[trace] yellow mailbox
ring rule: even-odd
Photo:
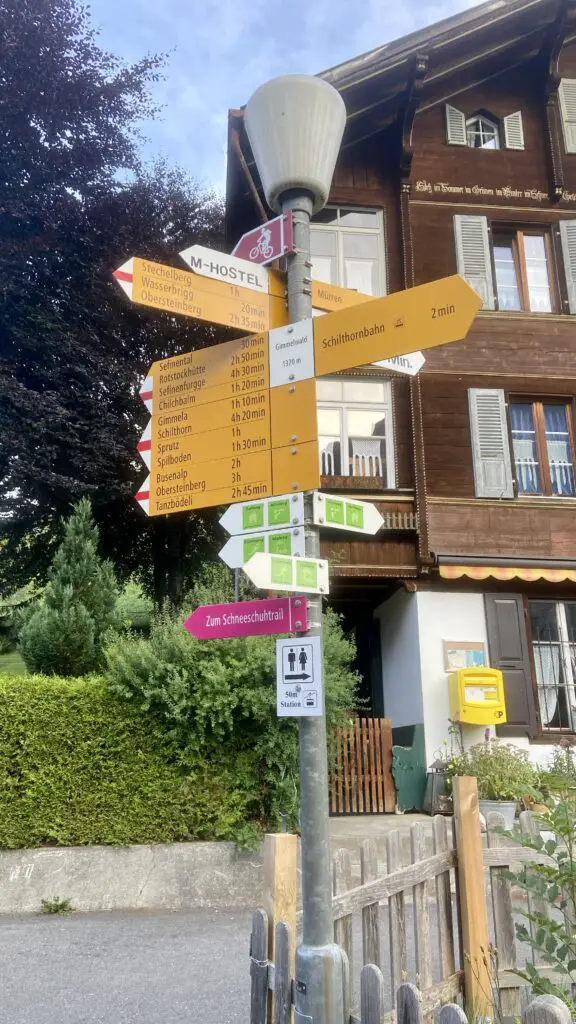
[[[502,671],[481,666],[480,668],[466,668],[450,672],[448,676],[451,719],[462,724],[481,725],[497,725],[506,723],[506,710],[505,706]]]

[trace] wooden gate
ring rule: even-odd
[[[348,727],[339,727],[336,732],[336,752],[335,763],[330,776],[330,811],[331,815],[393,813],[395,809],[395,790],[392,772],[392,734],[391,721],[384,718],[360,718]]]

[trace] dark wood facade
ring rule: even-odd
[[[391,292],[458,272],[453,228],[455,214],[483,214],[494,224],[545,227],[550,233],[556,313],[540,314],[481,311],[466,341],[429,351],[417,383],[393,373],[396,491],[383,494],[377,479],[323,478],[325,488],[380,500],[381,509],[418,512],[421,536],[386,533],[372,541],[326,538],[322,551],[332,556],[335,576],[359,583],[370,577],[430,577],[436,554],[576,559],[576,498],[519,497],[507,502],[476,497],[467,392],[469,388],[500,388],[513,395],[576,397],[576,316],[568,314],[558,222],[576,215],[576,154],[565,153],[556,93],[559,78],[576,76],[576,16],[574,3],[549,0],[529,4],[513,0],[496,9],[488,4],[406,40],[374,52],[373,60],[364,61],[364,78],[353,61],[324,75],[341,90],[349,110],[349,122],[330,197],[331,204],[378,209],[384,212],[387,290]],[[525,148],[488,150],[446,144],[445,103],[450,103],[467,112],[486,111],[497,120],[521,110]],[[232,152],[229,176],[228,223],[231,241],[258,220],[253,200]],[[250,174],[259,182],[247,151]]]

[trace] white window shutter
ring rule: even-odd
[[[497,389],[477,389],[473,388],[468,390],[475,485],[476,496],[491,498],[510,498],[514,496],[513,480],[504,391]]]
[[[562,79],[559,88],[559,93],[560,109],[562,121],[566,153],[576,153],[576,79]]]
[[[521,150],[525,149],[522,115],[521,111],[517,111],[503,118],[504,143],[506,149]]]
[[[454,220],[458,273],[463,276],[482,298],[483,308],[495,309],[493,277],[487,217],[472,215],[455,215]]]
[[[466,120],[465,115],[458,109],[448,104],[445,105],[446,117],[447,139],[449,144],[467,146]]]
[[[576,314],[576,220],[572,220],[559,221],[559,223],[568,298],[568,305],[570,313]]]

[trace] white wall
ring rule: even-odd
[[[418,639],[417,593],[407,593],[402,588],[376,610],[375,617],[380,620],[381,630],[383,687],[385,716],[391,719],[393,727],[422,723],[424,719],[421,674],[421,660]]]
[[[436,753],[442,746],[444,740],[449,738],[449,701],[447,673],[444,664],[443,640],[487,642],[483,596],[478,594],[431,591],[419,591],[417,595],[420,656],[422,665],[422,679],[426,756],[428,764],[432,762]],[[485,726],[467,727],[463,730],[465,746],[482,741]]]
[[[482,594],[447,591],[420,591],[412,594],[400,589],[374,613],[381,626],[382,664],[385,715],[392,720],[393,727],[424,722],[426,759],[429,765],[449,737],[449,704],[447,671],[444,666],[443,640],[483,642],[488,650],[484,599]],[[531,744],[527,737],[511,737],[504,740],[530,752],[531,760],[542,765],[546,763],[553,749],[553,745]],[[466,726],[461,730],[465,748],[484,740],[485,726]]]

